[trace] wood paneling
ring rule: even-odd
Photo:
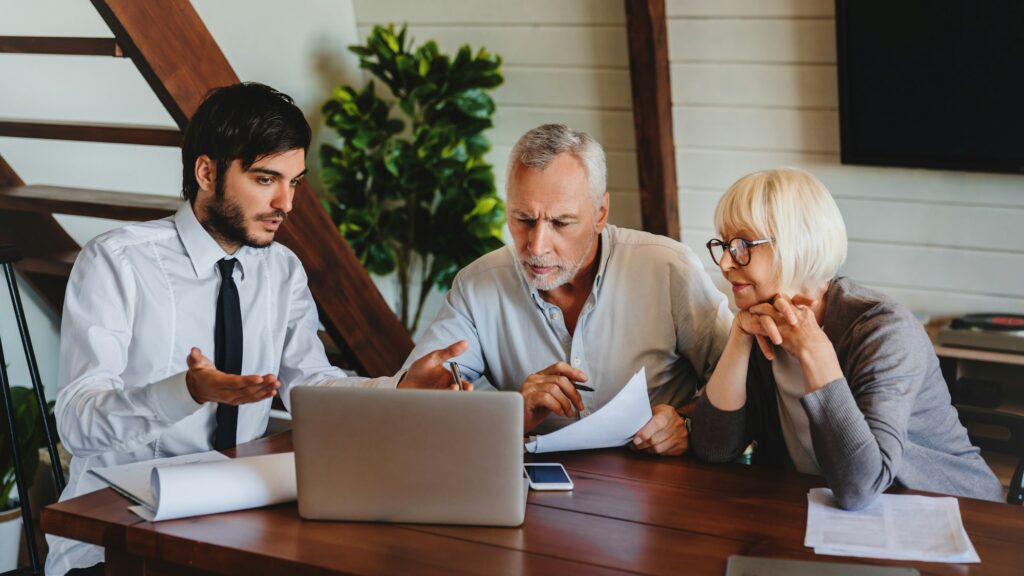
[[[838,109],[838,101],[835,66],[830,64],[786,65],[703,63],[681,63],[671,66],[673,103],[685,105],[724,106],[731,107],[813,109]]]
[[[626,111],[631,110],[630,78],[628,70],[549,67],[503,66],[504,84],[495,90],[494,98],[499,107],[506,105],[565,107]]]
[[[634,106],[633,113],[643,229],[650,232],[676,239],[680,237],[676,188],[676,172],[672,123],[673,113],[664,0],[625,0],[630,60],[630,74]]]
[[[625,21],[621,0],[520,0],[513,2],[490,2],[478,0],[443,0],[431,2],[409,2],[405,0],[355,0],[355,9],[360,22],[383,23],[389,22],[444,25],[453,23],[481,25],[485,26],[500,22],[508,24],[529,24],[550,26],[559,24],[576,25],[610,25],[621,24]]]
[[[492,93],[497,105],[493,129],[485,133],[496,148],[487,156],[495,166],[496,185],[503,192],[507,155],[512,145],[527,131],[543,123],[562,123],[591,134],[604,146],[608,160],[608,186],[614,203],[610,222],[631,227],[641,226],[636,165],[625,11],[621,0],[568,0],[562,1],[526,0],[509,3],[498,0],[444,0],[422,5],[393,0],[356,0],[355,10],[360,36],[365,38],[375,24],[408,23],[409,35],[419,43],[434,39],[449,54],[466,44],[475,49],[484,47],[502,57],[505,82]]]
[[[677,150],[677,162],[685,178],[680,178],[680,187],[723,191],[742,175],[755,171],[780,166],[794,166],[808,169],[822,180],[836,196],[919,202],[926,203],[934,202],[965,206],[1004,207],[1024,207],[1024,196],[1020,188],[1021,176],[1007,175],[983,175],[961,172],[926,170],[905,170],[876,167],[850,167],[839,164],[837,153],[714,149],[680,146]]]
[[[870,285],[903,287],[909,289],[916,287],[935,291],[992,297],[1006,301],[1024,297],[1024,254],[924,246],[912,246],[875,241],[850,240],[847,259],[840,271],[840,275],[848,276],[860,283]],[[705,247],[706,240],[717,235],[710,227],[704,228],[684,228],[683,242],[697,253],[708,270],[717,275],[717,269],[712,263]],[[981,278],[999,278],[998,282],[979,283]],[[1016,303],[1014,309],[1021,308]]]
[[[620,151],[606,151],[607,175],[607,187],[612,190],[625,190],[636,191],[639,186],[635,153],[631,151],[626,152]],[[499,189],[503,189],[511,146],[506,144],[494,145],[488,157],[493,166],[497,184]]]
[[[467,43],[475,49],[483,47],[502,56],[504,65],[525,66],[592,67],[626,69],[628,65],[627,36],[625,26],[541,26],[507,25],[496,19],[492,25],[422,25],[410,20],[410,35],[420,43],[433,39],[444,52],[453,53]],[[407,21],[399,10],[388,22],[365,22],[357,10],[360,37],[368,37],[373,25]],[[489,0],[485,5],[492,7],[501,3]],[[447,13],[453,21],[459,20],[457,14]],[[437,12],[445,12],[439,7]]]
[[[441,0],[424,5],[393,0],[356,0],[355,11],[360,39],[367,36],[374,25],[408,23],[410,35],[419,43],[436,39],[441,49],[451,53],[466,43],[475,49],[484,47],[502,56],[505,83],[493,93],[498,106],[494,128],[485,134],[496,146],[487,158],[494,163],[498,189],[503,192],[508,151],[524,132],[541,124],[556,122],[591,133],[603,146],[608,160],[608,188],[614,204],[609,221],[635,229],[641,226],[633,123],[625,8],[621,0],[567,0],[556,2],[529,0],[506,2],[495,0]]]
[[[798,63],[830,64],[836,61],[834,24],[831,19],[679,19],[669,21],[669,45],[672,62],[730,62],[791,64]]]
[[[1014,229],[1024,217],[1024,208],[996,208],[992,207],[847,197],[838,191],[832,191],[845,221],[849,238],[854,241],[901,244],[907,246],[980,250],[1011,254],[1016,250],[1008,244],[1006,231]],[[681,202],[688,207],[682,221],[683,227],[705,229],[712,227],[714,210],[723,192],[708,190],[682,189]],[[982,229],[972,229],[964,224],[969,222],[985,222],[990,224]]]
[[[765,17],[798,18],[833,16],[834,12],[834,0],[667,0],[667,10],[669,18],[688,17],[736,17],[740,18]]]
[[[494,116],[495,126],[488,134],[493,143],[511,147],[528,130],[545,123],[564,123],[575,129],[587,132],[600,142],[608,150],[632,150],[635,145],[631,111],[603,111],[574,109],[570,107],[558,108],[504,106],[498,108]]]
[[[668,0],[669,27],[675,107],[678,180],[684,239],[704,260],[716,282],[720,274],[712,265],[702,244],[713,234],[711,217],[718,198],[739,177],[757,170],[786,166],[804,167],[820,178],[834,195],[844,215],[851,240],[849,261],[841,272],[890,295],[917,311],[938,315],[997,310],[1023,311],[1020,270],[1024,248],[1006,240],[1016,230],[1024,205],[1020,176],[840,165],[835,66],[834,2],[827,0]]]
[[[744,150],[839,152],[839,135],[838,112],[834,111],[752,108],[737,108],[694,106],[683,106],[674,108],[673,121],[676,142],[692,147]]]

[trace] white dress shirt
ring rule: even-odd
[[[173,217],[131,225],[99,236],[87,244],[76,261],[67,286],[61,330],[59,385],[55,413],[61,441],[72,455],[68,485],[61,497],[61,501],[102,487],[86,473],[93,468],[212,450],[217,403],[197,404],[185,384],[186,359],[192,347],[199,347],[207,358],[214,358],[215,311],[221,280],[216,261],[229,256],[238,260],[233,273],[243,318],[242,374],[277,374],[282,385],[279,393],[288,407],[290,387],[301,385],[329,385],[395,387],[399,377],[372,379],[351,377],[329,363],[317,334],[318,316],[302,265],[292,251],[276,242],[263,249],[244,247],[228,256],[197,220],[190,203],[185,203]],[[71,568],[87,567],[103,560],[102,548],[51,536],[46,574],[63,574]],[[267,428],[271,399],[239,406],[237,429],[238,444],[259,438]]]
[[[593,413],[616,395],[635,372],[645,367],[651,403],[679,407],[688,402],[709,378],[727,340],[733,317],[726,298],[715,286],[694,253],[678,241],[644,232],[607,225],[600,235],[600,260],[594,285],[578,319],[574,332],[570,335],[559,307],[543,299],[537,290],[529,287],[512,245],[483,256],[459,272],[439,312],[407,360],[405,366],[443,344],[465,338],[470,344],[468,351],[456,359],[468,381],[484,376],[499,390],[518,391],[528,376],[562,360],[583,371],[595,392],[580,392],[586,407]],[[542,434],[571,423],[573,419],[551,415],[533,431]]]

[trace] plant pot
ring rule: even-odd
[[[17,566],[22,534],[22,519],[20,506],[0,513],[0,573],[14,570]]]

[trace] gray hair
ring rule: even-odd
[[[514,171],[519,165],[540,170],[546,169],[557,156],[563,153],[570,153],[581,161],[586,169],[588,183],[595,206],[599,206],[603,199],[606,189],[607,171],[604,151],[601,145],[587,133],[574,130],[563,124],[545,124],[530,130],[520,138],[511,151],[506,176],[506,191],[510,190]]]

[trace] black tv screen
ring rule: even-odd
[[[841,138],[842,163],[1024,173],[1024,0],[836,0]]]

